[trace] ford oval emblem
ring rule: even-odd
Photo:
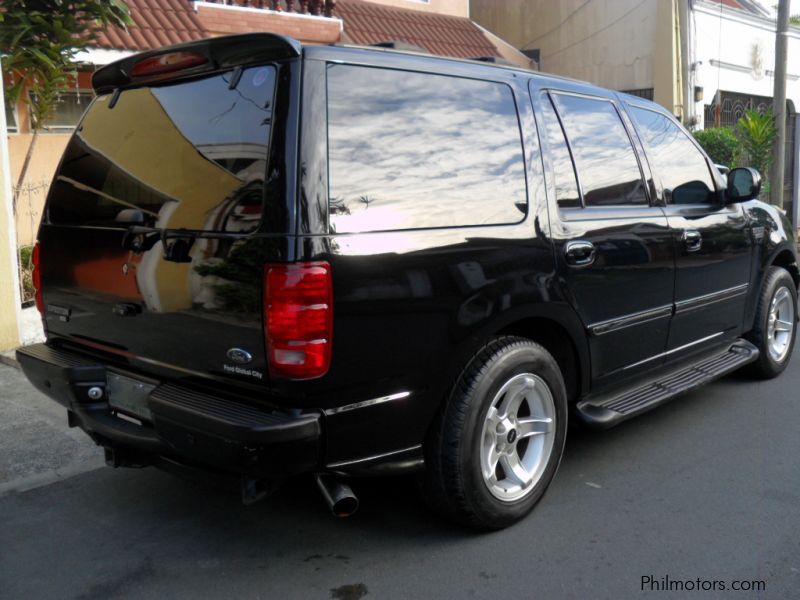
[[[240,348],[231,348],[226,353],[228,358],[232,361],[239,364],[247,364],[251,362],[253,358],[251,354],[245,350]]]

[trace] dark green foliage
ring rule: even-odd
[[[22,284],[22,300],[23,304],[34,300],[35,294],[35,289],[33,285],[32,272],[33,274],[32,254],[33,246],[24,246],[19,248],[19,260],[20,276]]]
[[[5,72],[14,74],[15,83],[7,89],[6,94],[12,104],[16,102],[24,88],[32,92],[27,100],[31,110],[34,128],[38,128],[50,115],[60,93],[64,91],[69,82],[69,73],[74,70],[73,59],[76,53],[91,44],[99,31],[110,25],[124,26],[131,22],[127,7],[122,0],[3,0],[0,15],[0,53],[3,57],[3,68]]]
[[[758,170],[764,181],[768,181],[768,171],[773,159],[772,148],[777,133],[775,128],[773,115],[770,109],[764,115],[755,110],[748,110],[739,120],[736,126],[736,135],[741,145],[741,153],[738,161],[740,166],[749,166]]]
[[[696,139],[708,154],[715,164],[721,164],[731,168],[735,166],[739,146],[739,142],[735,134],[728,128],[710,128],[708,129],[694,131],[693,134]]]

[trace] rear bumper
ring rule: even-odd
[[[82,428],[99,444],[106,448],[115,465],[158,464],[166,460],[190,466],[256,478],[264,478],[313,471],[319,467],[321,428],[321,415],[316,412],[299,412],[291,414],[247,403],[239,399],[217,396],[172,383],[151,380],[98,362],[90,357],[44,344],[39,344],[17,350],[17,359],[26,375],[35,387],[67,408],[70,425]],[[155,386],[145,401],[153,417],[139,424],[119,416],[119,411],[110,408],[105,391],[109,371]],[[99,386],[104,392],[98,400],[89,398],[89,390]]]

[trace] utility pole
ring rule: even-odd
[[[786,127],[786,83],[787,61],[787,35],[789,19],[790,0],[779,0],[778,9],[775,48],[773,111],[775,122],[776,134],[773,152],[773,162],[770,179],[770,202],[779,208],[783,208],[783,190],[785,151]]]

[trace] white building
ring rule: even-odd
[[[719,118],[721,125],[733,125],[748,108],[768,108],[772,106],[774,80],[775,20],[766,14],[730,7],[738,2],[713,2],[706,0],[691,0],[689,4],[689,15],[686,40],[688,61],[687,96],[692,97],[697,86],[699,102],[688,103],[687,118],[699,128],[713,127],[715,116],[714,104],[720,105]],[[797,126],[796,110],[800,105],[800,28],[792,27],[788,34],[787,101],[787,155],[784,206],[790,212],[796,227],[800,222],[800,181],[800,130]]]
[[[714,126],[714,98],[719,100],[721,125],[733,126],[748,107],[767,110],[772,105],[775,32],[775,15],[770,5],[778,0],[558,0],[470,0],[471,18],[508,41],[536,60],[543,71],[580,79],[609,88],[636,94],[659,102],[692,129]],[[799,175],[796,117],[791,113],[787,120],[787,157],[784,207],[791,212],[795,226],[800,226]],[[791,112],[800,107],[800,28],[790,28],[787,90]],[[795,0],[794,13],[800,13],[800,0]]]

